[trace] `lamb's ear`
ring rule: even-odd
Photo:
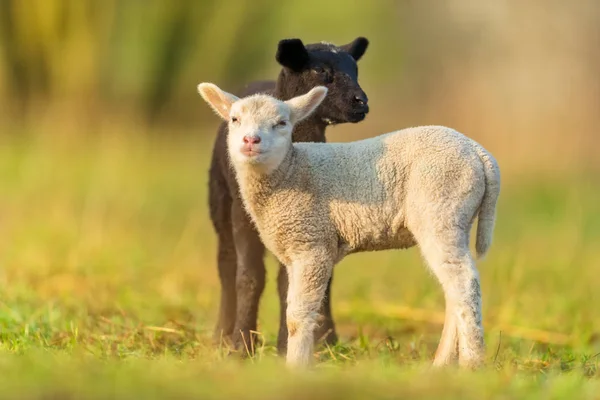
[[[232,104],[236,102],[239,98],[232,94],[226,92],[222,90],[217,86],[211,83],[202,83],[197,86],[198,92],[202,97],[211,107],[215,112],[225,120],[229,120],[229,114]]]
[[[325,86],[317,86],[312,89],[306,94],[293,98],[285,102],[290,107],[291,111],[290,119],[294,124],[306,118],[312,114],[325,98],[328,90]]]
[[[303,43],[300,39],[284,39],[279,42],[276,57],[277,62],[283,66],[288,68],[296,72],[303,70],[308,65],[309,57],[308,52]]]
[[[339,47],[347,52],[357,61],[364,55],[369,44],[369,41],[364,37],[358,37],[353,42]]]

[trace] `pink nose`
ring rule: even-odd
[[[246,135],[243,139],[244,143],[249,144],[257,144],[261,142],[261,140],[259,136],[250,135]]]

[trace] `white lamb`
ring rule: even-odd
[[[288,338],[287,363],[294,366],[310,365],[313,348],[313,331],[317,323],[318,313],[332,269],[347,253],[408,248],[418,244],[425,259],[443,287],[446,304],[446,317],[441,339],[434,360],[436,366],[448,364],[458,359],[460,365],[475,367],[483,362],[484,346],[479,275],[469,249],[469,231],[477,215],[476,251],[479,258],[485,254],[491,243],[500,188],[500,173],[496,160],[479,144],[450,128],[435,126],[410,128],[351,143],[291,143],[291,133],[294,125],[311,114],[326,97],[326,87],[316,87],[306,94],[284,102],[261,94],[240,99],[209,83],[198,85],[199,93],[223,119],[229,121],[228,149],[231,163],[236,173],[242,199],[266,246],[287,267],[290,281],[287,310]]]

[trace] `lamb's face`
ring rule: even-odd
[[[210,83],[203,83],[197,86],[200,94],[219,116],[228,122],[228,149],[230,158],[236,168],[254,167],[258,172],[269,173],[278,167],[292,147],[292,134],[293,126],[313,113],[325,99],[328,89],[322,86],[313,87],[309,92],[286,101],[280,101],[271,96],[259,94],[240,99],[234,95],[223,91],[215,85]]]
[[[300,39],[288,39],[280,41],[276,57],[277,61],[284,67],[279,77],[278,86],[281,91],[281,97],[287,99],[300,95],[317,86],[326,86],[329,91],[327,97],[321,106],[315,112],[313,116],[327,124],[356,123],[364,120],[369,111],[368,98],[358,82],[358,62],[366,51],[369,42],[366,38],[360,37],[345,45],[339,46],[324,42],[305,45]]]
[[[231,160],[238,165],[251,165],[259,167],[267,172],[272,171],[280,164],[291,146],[292,123],[291,118],[291,109],[285,102],[279,101],[272,97],[264,95],[256,95],[239,100],[233,104],[229,113],[229,127],[228,144]]]

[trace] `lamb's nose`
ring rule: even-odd
[[[256,144],[260,143],[261,140],[259,136],[251,135],[245,135],[243,139],[244,143],[249,144]]]
[[[356,104],[363,106],[367,104],[368,103],[368,99],[365,93],[363,92],[357,93],[359,94],[354,95],[353,100]]]

